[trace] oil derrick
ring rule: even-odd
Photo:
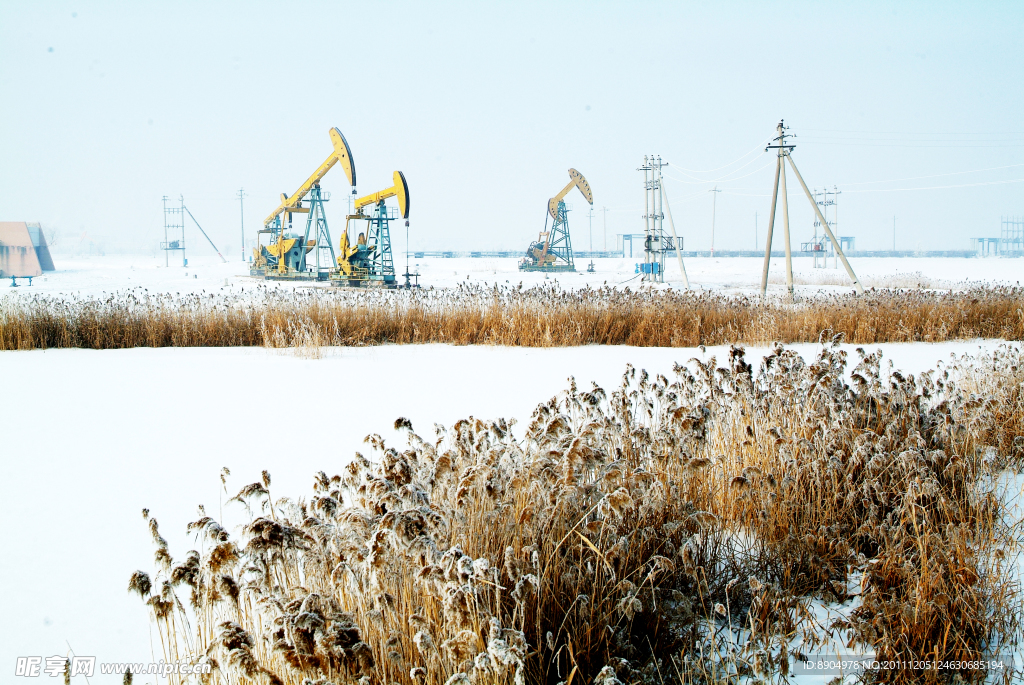
[[[523,260],[518,264],[521,271],[571,272],[575,270],[568,224],[568,210],[564,198],[574,188],[578,188],[588,202],[593,206],[593,198],[591,189],[585,178],[576,169],[569,169],[570,181],[557,195],[549,199],[544,229],[539,235],[539,239],[530,245]],[[549,215],[552,221],[550,231],[548,227]]]
[[[292,196],[282,193],[280,204],[265,220],[263,229],[258,232],[257,244],[253,251],[252,275],[274,280],[328,280],[333,269],[335,257],[323,205],[330,197],[320,189],[320,181],[333,166],[340,162],[355,193],[356,175],[352,154],[347,142],[338,128],[332,128],[329,132],[333,148],[331,154]],[[301,237],[292,231],[292,214],[308,214],[305,232]],[[311,261],[307,255],[315,250],[314,257]],[[265,246],[261,239],[268,236],[268,242]]]
[[[345,230],[341,238],[336,270],[331,276],[332,285],[355,287],[378,287],[397,288],[392,252],[390,222],[400,218],[405,220],[405,226],[409,225],[408,219],[410,202],[408,184],[402,171],[393,171],[393,186],[355,200],[355,214],[347,216]],[[366,221],[365,229],[352,238],[351,234],[355,229],[351,228],[351,221]],[[385,201],[390,198],[397,198],[398,211],[388,207]],[[371,213],[364,212],[368,207]]]

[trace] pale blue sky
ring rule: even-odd
[[[889,249],[896,214],[899,248],[967,249],[971,236],[998,234],[1000,215],[1024,213],[1024,165],[1024,100],[1024,2],[956,3],[425,3],[0,2],[0,220],[40,220],[73,241],[83,230],[142,250],[162,240],[161,196],[180,194],[224,251],[239,255],[238,187],[245,186],[248,237],[276,205],[278,192],[294,190],[330,152],[329,127],[339,126],[352,146],[362,194],[390,185],[392,169],[405,171],[412,195],[411,246],[421,249],[523,249],[542,227],[547,199],[565,184],[569,166],[581,170],[593,188],[596,208],[608,207],[608,234],[640,231],[643,194],[638,168],[645,153],[656,153],[676,166],[666,187],[688,250],[710,245],[711,197],[706,183],[752,161],[719,181],[716,247],[751,249],[757,211],[763,240],[773,170],[771,157],[752,155],[718,173],[691,173],[724,166],[761,145],[783,116],[797,135],[794,157],[809,186],[840,186],[840,233],[855,236],[860,249]],[[795,242],[812,232],[810,211],[793,178],[789,185]],[[336,234],[343,223],[344,176],[335,169],[323,184],[335,194],[327,213]],[[576,195],[571,222],[576,248],[588,247],[585,201]],[[594,248],[602,247],[600,213],[594,217]],[[955,185],[930,191],[862,192]]]

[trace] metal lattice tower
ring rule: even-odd
[[[165,252],[165,266],[169,266],[169,255],[170,251],[180,250],[182,255],[182,265],[186,266],[184,224],[185,207],[182,195],[180,199],[180,207],[168,206],[169,197],[163,196],[163,204],[165,239],[160,246]],[[180,239],[171,240],[170,236],[175,234],[180,231]]]
[[[373,214],[368,221],[366,243],[375,246],[375,252],[369,266],[369,274],[372,280],[381,280],[386,283],[390,284],[395,282],[395,275],[389,225],[391,220],[398,218],[398,213],[394,210],[388,208],[382,199],[377,205]]]
[[[814,236],[812,241],[801,243],[801,251],[811,253],[813,260],[813,268],[827,268],[827,257],[832,256],[836,261],[833,268],[838,268],[837,255],[835,248],[823,230],[819,236],[819,230],[822,226],[822,222],[816,215],[814,221]],[[838,212],[838,195],[842,193],[834,186],[832,192],[825,188],[821,191],[815,190],[812,194],[815,204],[821,208],[821,216],[825,219],[825,223],[833,230],[837,230]],[[833,220],[828,220],[828,211],[831,206],[833,213]]]
[[[1024,256],[1024,217],[1001,217],[1001,230],[999,247],[998,249],[999,253],[1005,256]]]
[[[664,232],[665,215],[662,168],[668,164],[663,162],[660,156],[645,156],[643,165],[637,170],[644,171],[645,204],[644,221],[644,245],[645,261],[640,270],[642,281],[657,282],[664,282],[665,254],[676,249],[675,241]],[[680,268],[685,277],[685,271],[680,260]]]
[[[308,245],[311,232],[315,241],[314,252],[314,266],[317,276],[317,280],[327,280],[329,272],[336,266],[336,258],[328,227],[323,203],[330,199],[329,194],[323,193],[319,184],[312,186],[308,200],[309,204],[308,210],[309,212],[304,237],[303,244]],[[308,261],[304,255],[302,267],[308,268]]]
[[[553,221],[550,231],[548,253],[555,256],[556,260],[555,264],[568,271],[575,271],[574,260],[568,224],[568,209],[564,200],[560,200],[557,209],[557,217]],[[545,231],[548,217],[545,213]]]

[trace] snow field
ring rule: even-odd
[[[122,256],[75,258],[55,257],[57,269],[33,280],[33,285],[11,289],[0,283],[0,295],[67,294],[94,296],[139,287],[154,293],[185,293],[248,289],[262,285],[270,288],[321,287],[308,283],[281,283],[250,278],[248,265],[236,260],[224,264],[214,257],[194,257],[187,268],[176,264],[166,268],[160,256]],[[451,287],[460,283],[534,286],[556,282],[563,288],[598,287],[604,285],[636,288],[641,282],[634,269],[642,257],[613,259],[595,259],[595,273],[585,272],[589,260],[579,260],[576,273],[550,274],[517,271],[518,258],[426,258],[409,261],[413,272],[419,271],[422,287]],[[1024,274],[1024,259],[908,258],[863,258],[850,261],[865,287],[910,287],[943,288],[966,281],[1015,285]],[[759,292],[762,266],[762,258],[694,258],[684,260],[692,288],[749,294]],[[794,257],[794,271],[797,293],[812,293],[819,290],[848,292],[851,288],[843,268],[814,269],[810,257]],[[785,287],[784,259],[774,258],[770,264],[769,293],[784,293]],[[682,287],[676,260],[668,260],[665,287]],[[396,272],[405,272],[405,261],[396,256]]]
[[[0,615],[11,617],[0,629],[0,663],[10,663],[18,656],[65,654],[70,646],[79,655],[96,655],[100,661],[137,661],[160,655],[160,645],[150,646],[147,610],[125,590],[132,571],[152,568],[152,547],[140,509],[148,507],[179,558],[195,544],[185,534],[186,523],[197,518],[196,507],[202,503],[210,515],[221,520],[222,503],[267,468],[273,477],[271,492],[275,498],[307,491],[316,470],[337,473],[370,433],[380,433],[390,445],[404,446],[392,422],[404,415],[422,435],[431,435],[434,421],[448,426],[466,416],[528,418],[535,405],[565,389],[571,374],[584,389],[593,381],[608,389],[616,386],[627,364],[670,376],[673,363],[715,355],[721,364],[729,349],[590,347],[546,349],[415,345],[326,349],[322,359],[303,359],[290,350],[185,348],[3,352],[0,356],[0,375],[20,392],[9,400],[3,415],[6,449],[0,473],[0,514],[7,523],[0,531],[0,587]],[[928,370],[950,355],[991,351],[1000,341],[959,342],[880,345],[896,368],[912,373]],[[233,471],[225,495],[217,475],[224,465]],[[815,357],[818,345],[793,345],[806,359]],[[756,364],[767,350],[748,347],[748,359]]]

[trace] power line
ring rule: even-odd
[[[1020,136],[1024,136],[1024,131],[984,132],[965,132],[961,131],[947,132],[921,132],[899,131],[877,131],[873,130],[869,131],[857,130],[833,129],[823,129],[807,128],[806,131],[812,131],[826,133],[876,134],[889,135],[923,135],[980,136],[985,135],[994,136],[999,135]]]
[[[881,181],[860,182],[845,184],[846,185],[863,185],[916,180],[974,173],[1020,167],[1024,166],[1024,164],[1013,164],[997,167],[965,171],[953,172],[923,176],[902,178],[898,179],[892,179]]]
[[[1024,178],[998,181],[979,182],[975,183],[934,186],[907,188],[876,189],[849,190],[845,192],[854,193],[891,192],[897,192],[922,190],[930,190],[985,186],[990,185],[1001,185],[1024,182]],[[721,191],[730,195],[754,197],[768,197],[768,195],[755,193],[740,193],[730,190]]]
[[[744,167],[741,167],[732,172],[723,176],[718,179],[703,181],[685,181],[666,175],[665,178],[669,178],[677,182],[690,185],[703,184],[708,184],[722,182],[730,182],[739,180],[746,178],[772,166],[771,161],[769,163],[742,176],[731,178],[727,177]]]
[[[813,139],[804,138],[805,142],[812,142],[821,145],[837,145],[871,147],[925,148],[935,148],[952,149],[961,148],[965,149],[984,148],[993,148],[1024,147],[1024,142],[1020,143],[1000,143],[989,145],[963,144],[927,144],[923,145],[913,144],[902,144],[886,142],[841,142],[829,140]]]
[[[974,183],[924,187],[908,188],[886,189],[873,189],[851,190],[846,192],[859,193],[884,192],[896,192],[920,190],[929,190],[974,187],[992,185],[1001,185],[1024,182],[1024,178],[1019,179],[1014,179],[998,181],[978,182]]]
[[[713,173],[729,167],[747,157],[754,152],[763,151],[762,148],[765,144],[771,140],[771,136],[762,141],[754,148],[732,162],[717,168],[709,170],[698,170],[686,169],[677,165],[670,165],[684,172],[701,174],[702,173]]]
[[[712,220],[711,243],[711,247],[710,254],[713,259],[714,255],[714,246],[715,228],[716,206],[717,194],[723,191],[716,187],[708,191],[709,192],[713,193],[713,215]]]

